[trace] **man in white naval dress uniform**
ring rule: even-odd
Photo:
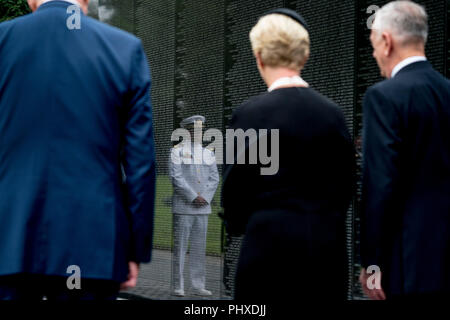
[[[208,217],[211,212],[211,203],[219,183],[219,176],[214,152],[202,146],[201,139],[194,139],[194,126],[200,128],[195,134],[200,134],[205,120],[204,116],[193,116],[182,120],[181,127],[190,131],[192,144],[185,140],[172,148],[169,160],[169,172],[173,188],[172,204],[174,240],[172,273],[173,289],[173,294],[177,296],[185,296],[183,275],[186,252],[190,241],[190,252],[189,259],[191,284],[194,294],[205,296],[211,296],[211,291],[205,289],[205,257]]]

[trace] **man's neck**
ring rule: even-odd
[[[80,7],[84,13],[85,14],[87,14],[88,10],[88,3],[87,1],[69,0],[40,0],[42,1],[38,2],[37,7],[31,9],[34,11],[40,6],[45,3],[47,3],[53,1],[62,1],[66,2],[71,3]]]
[[[59,1],[63,1],[72,3],[77,5],[80,6],[80,3],[76,0],[60,0]],[[44,0],[39,4],[41,5],[48,2],[53,1],[58,1],[58,0]]]
[[[388,78],[390,78],[393,71],[394,71],[395,67],[405,60],[412,57],[426,57],[425,54],[424,50],[406,50],[404,51],[399,53],[396,58],[395,58],[391,64],[390,69],[388,74]]]

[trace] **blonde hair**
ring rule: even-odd
[[[253,28],[250,33],[250,39],[253,52],[260,54],[262,62],[266,65],[272,67],[286,67],[295,70],[302,69],[308,59],[310,51],[310,40],[309,35],[306,29],[292,18],[279,14],[270,14],[261,18]]]

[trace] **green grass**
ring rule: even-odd
[[[172,248],[172,213],[170,203],[173,190],[169,177],[165,175],[160,175],[157,177],[156,188],[155,219],[154,224],[154,247],[157,248],[169,250]],[[220,183],[212,203],[212,212],[209,217],[207,237],[206,250],[207,254],[212,255],[219,255],[221,252],[221,237],[222,221],[218,216],[218,212],[220,209]]]

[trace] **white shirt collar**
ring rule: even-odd
[[[423,56],[413,56],[405,59],[395,66],[391,74],[391,78],[392,78],[402,69],[411,64],[421,61],[427,61],[427,58]]]
[[[283,77],[276,80],[268,89],[269,92],[284,86],[291,85],[307,87],[310,85],[299,76],[294,76],[292,77]]]
[[[59,0],[59,1],[63,1],[67,2],[80,6],[80,4],[75,0]],[[52,1],[56,1],[58,0],[44,0],[42,3],[42,4]]]

